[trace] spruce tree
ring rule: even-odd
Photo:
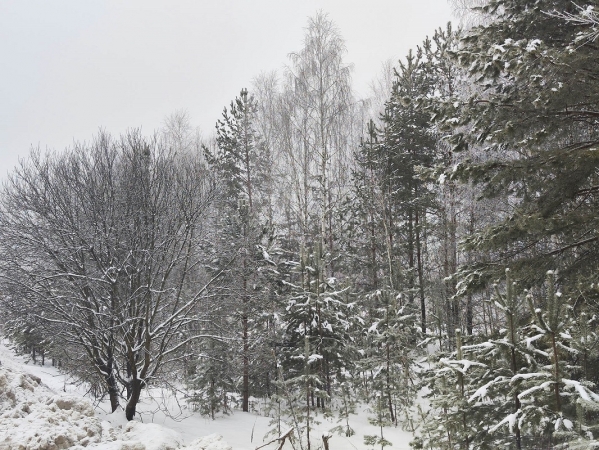
[[[371,394],[366,399],[373,409],[377,411],[377,418],[380,414],[378,402],[382,402],[385,407],[383,411],[386,422],[398,426],[402,414],[406,419],[409,415],[409,409],[412,405],[416,396],[416,372],[417,368],[416,359],[418,355],[415,349],[416,344],[420,339],[420,334],[417,311],[414,305],[403,299],[401,293],[378,290],[368,302],[374,306],[368,318],[367,354],[360,363],[361,370],[365,372],[369,385],[368,390]]]
[[[352,405],[346,400],[347,392],[345,383],[354,363],[356,355],[352,335],[353,327],[357,320],[353,309],[355,305],[347,301],[347,289],[337,289],[335,278],[325,278],[326,265],[321,245],[317,244],[311,249],[301,251],[292,283],[287,282],[290,287],[287,305],[280,318],[284,329],[283,339],[286,345],[281,349],[280,362],[279,386],[284,395],[285,413],[290,418],[300,440],[309,448],[313,439],[310,434],[317,415],[331,416],[337,407],[342,409],[341,415],[347,418]],[[346,432],[351,433],[350,428],[345,428]]]

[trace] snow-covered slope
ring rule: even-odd
[[[8,367],[0,367],[0,450],[41,450],[78,449],[86,448],[108,450],[174,450],[178,449],[195,450],[231,450],[230,446],[224,442],[220,436],[212,435],[199,439],[187,445],[183,445],[183,439],[180,433],[160,425],[152,423],[129,422],[123,427],[113,428],[110,423],[99,419],[89,401],[76,395],[64,393],[56,394],[48,387],[44,385],[39,377],[21,372],[16,369]]]
[[[186,408],[184,401],[167,390],[154,389],[143,398],[139,407],[141,421],[126,422],[123,410],[109,415],[105,402],[94,406],[85,396],[85,387],[71,381],[50,365],[41,366],[14,355],[5,343],[0,343],[0,450],[57,450],[61,449],[128,450],[252,450],[273,438],[262,439],[270,428],[270,418],[255,414],[236,411],[232,415],[210,420]],[[331,450],[346,449],[369,449],[363,443],[364,434],[377,434],[379,430],[368,423],[366,411],[362,411],[359,415],[351,417],[350,423],[357,433],[351,438],[335,435],[329,441]],[[394,428],[385,428],[385,437],[393,443],[393,449],[405,450],[409,449],[410,434]],[[320,418],[321,422],[314,431],[314,436],[325,434],[337,424],[337,420]],[[272,450],[278,446],[274,443],[263,449]]]
[[[43,385],[38,377],[19,372],[9,368],[0,368],[0,449],[59,449],[70,448],[76,445],[86,446],[98,442],[102,439],[102,425],[88,401],[68,394],[56,395]]]

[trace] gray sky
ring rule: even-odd
[[[90,140],[100,127],[114,134],[139,126],[148,134],[161,127],[166,116],[180,110],[186,110],[194,126],[199,126],[204,135],[210,135],[224,107],[261,72],[280,69],[288,62],[287,54],[301,49],[307,18],[322,9],[336,23],[347,44],[346,62],[354,65],[354,86],[359,97],[367,96],[370,82],[379,75],[383,60],[401,58],[437,28],[452,20],[447,0],[92,0],[0,0],[0,179],[34,146],[59,150],[75,141]]]

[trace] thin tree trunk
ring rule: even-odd
[[[412,304],[414,300],[414,294],[413,292],[415,283],[414,278],[414,232],[413,213],[410,209],[408,216],[408,259],[409,277],[408,281],[409,289],[409,300]]]
[[[464,434],[465,449],[469,450],[470,447],[469,442],[469,437],[467,431],[467,424],[468,422],[465,411],[462,415],[462,423]],[[462,348],[462,344],[461,333],[459,330],[455,330],[456,338],[456,342],[457,356],[458,360],[463,360]],[[463,373],[459,372],[457,373],[461,396],[464,397],[464,391],[465,393],[464,384],[464,377]]]
[[[242,409],[245,413],[249,411],[249,355],[248,322],[248,317],[246,312],[242,318],[243,338],[243,382],[242,393],[243,397],[242,402]]]
[[[466,299],[466,327],[468,335],[472,335],[473,333],[473,311],[472,298],[472,294],[468,294],[467,298]]]
[[[386,346],[386,355],[387,375],[386,373],[387,388],[388,406],[390,414],[391,421],[395,424],[395,416],[393,408],[391,389],[391,375],[390,370],[391,372],[390,349],[390,345],[387,341]]]
[[[421,328],[423,333],[426,333],[426,311],[425,298],[424,283],[423,268],[421,246],[420,238],[419,219],[419,213],[420,212],[416,211],[415,216],[415,236],[416,246],[417,266],[419,285],[420,300],[421,314]]]
[[[310,398],[312,393],[311,391],[310,374],[310,370],[308,362],[310,353],[310,348],[309,339],[307,335],[305,337],[305,357],[306,363],[305,367],[306,383],[306,398],[307,402],[306,417],[306,427],[307,445],[307,449],[310,450]],[[312,398],[312,403],[313,403],[313,396]],[[314,405],[312,404],[312,408]]]
[[[551,336],[554,361],[554,390],[556,405],[556,412],[559,413],[561,412],[561,403],[559,383],[560,376],[559,371],[559,361],[558,357],[556,341],[555,337],[555,333],[552,333]]]
[[[521,450],[521,435],[519,425],[516,419],[514,426],[515,427],[516,443],[517,450]],[[515,350],[512,345],[511,353],[512,365],[512,370],[515,375],[516,372],[516,361]],[[515,408],[516,412],[520,410],[521,404],[518,395],[519,393],[515,390],[514,395]]]
[[[513,296],[510,284],[509,271],[506,283],[508,291],[508,296],[507,300],[511,303],[511,310],[506,310],[510,335],[511,351],[511,366],[512,374],[516,374],[518,370],[515,347],[517,342],[516,334],[517,318],[517,312],[516,303]],[[518,421],[516,420],[514,424],[515,430],[517,450],[521,450],[521,436]],[[521,404],[518,396],[519,392],[515,389],[514,394],[514,402],[515,412],[520,411]]]

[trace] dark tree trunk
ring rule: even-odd
[[[242,401],[242,409],[245,413],[249,411],[249,351],[248,328],[248,318],[246,312],[242,318],[243,338],[243,372]]]
[[[551,341],[553,353],[554,375],[554,382],[553,386],[554,390],[556,406],[556,411],[558,414],[561,413],[561,402],[559,382],[560,381],[559,364],[559,360],[557,351],[556,336],[555,331],[551,335]]]
[[[111,412],[115,412],[119,405],[119,398],[118,389],[116,383],[116,381],[112,375],[109,380],[111,384],[109,386],[108,390],[111,407]]]
[[[422,253],[420,237],[420,233],[419,214],[416,210],[415,219],[415,234],[416,248],[417,264],[418,278],[420,299],[421,315],[421,328],[423,333],[426,333],[426,308],[425,303],[424,280],[422,257]]]
[[[134,419],[136,412],[136,407],[139,401],[141,392],[143,385],[142,381],[138,379],[135,379],[130,381],[131,389],[131,395],[128,400],[125,411],[127,421],[130,421]]]
[[[113,372],[112,367],[112,361],[110,361],[107,368],[107,374],[105,378],[108,387],[108,391],[111,407],[111,412],[115,412],[119,405],[119,395],[117,383],[116,378]]]
[[[408,236],[407,240],[408,248],[408,262],[409,274],[408,278],[409,294],[409,302],[413,304],[414,298],[414,293],[413,293],[415,285],[414,274],[414,232],[413,213],[410,209],[408,216]]]
[[[386,345],[386,370],[387,368],[386,378],[388,393],[387,397],[388,399],[388,407],[389,409],[391,422],[396,423],[396,418],[394,412],[392,399],[391,388],[391,366],[390,349],[390,345],[388,342]]]
[[[109,397],[110,402],[111,406],[111,412],[115,412],[119,405],[119,396],[117,382],[113,372],[113,365],[112,356],[109,356],[109,360],[105,363],[99,359],[98,366],[103,375]]]
[[[515,428],[516,446],[517,450],[521,450],[521,434],[519,425],[517,419],[515,422]],[[515,348],[512,346],[511,353],[511,357],[512,373],[516,374],[517,370],[517,366],[516,359]],[[521,404],[518,395],[518,391],[514,391],[515,412],[521,409]],[[513,346],[514,340],[515,342],[513,328],[514,324],[512,324],[512,344]]]
[[[128,401],[131,397],[132,391],[131,386],[131,382],[130,382],[125,385],[126,390],[126,397]],[[128,360],[127,363],[127,377],[130,381],[132,377],[131,366]]]
[[[467,334],[472,336],[473,332],[473,311],[472,298],[472,294],[467,295],[466,303],[466,322]]]
[[[376,289],[378,288],[377,262],[376,236],[376,232],[374,220],[371,213],[370,215],[371,225],[371,231],[370,229],[371,237],[371,269],[372,273],[371,278],[373,288]]]
[[[328,442],[331,437],[330,435],[324,435],[322,436],[323,442],[323,446],[324,450],[330,450],[329,448],[329,444]]]

